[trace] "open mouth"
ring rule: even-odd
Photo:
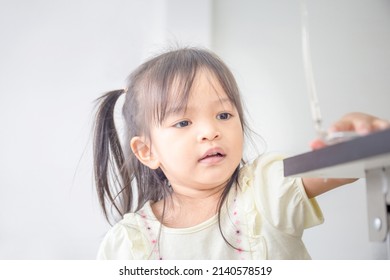
[[[224,158],[227,156],[221,148],[213,148],[206,151],[203,155],[199,160],[199,162],[208,163],[215,163],[219,162]]]
[[[221,153],[217,152],[213,152],[215,153],[208,154],[204,157],[199,160],[202,160],[215,157],[224,157],[225,155]]]

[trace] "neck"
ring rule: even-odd
[[[156,202],[151,206],[156,216],[165,226],[175,228],[182,228],[194,226],[207,220],[214,216],[218,213],[218,206],[222,193],[226,186],[226,183],[211,190],[197,192],[196,194],[192,194],[176,192],[173,186],[174,191],[171,198],[168,198],[163,201]]]

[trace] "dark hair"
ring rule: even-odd
[[[171,190],[164,174],[160,169],[153,170],[142,164],[130,150],[130,141],[133,137],[143,135],[150,136],[150,124],[158,125],[163,122],[168,110],[173,107],[182,108],[187,105],[193,83],[199,70],[207,70],[217,79],[229,99],[238,111],[244,133],[247,131],[239,90],[232,73],[222,60],[210,51],[196,48],[184,48],[167,52],[153,58],[142,64],[129,76],[127,90],[118,90],[109,92],[98,99],[100,103],[97,111],[94,138],[94,174],[99,200],[108,221],[110,221],[109,209],[113,209],[121,216],[129,212],[137,212],[148,200],[157,201],[169,197]],[[114,121],[114,110],[117,100],[125,92],[123,111],[125,127],[124,147],[122,147]],[[234,182],[238,185],[239,166],[237,166],[221,196],[218,208],[219,212]]]

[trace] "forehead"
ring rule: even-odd
[[[186,111],[193,107],[202,107],[211,104],[216,106],[220,104],[232,105],[233,103],[214,74],[206,70],[202,70],[197,73],[189,90],[185,91],[181,85],[182,82],[178,79],[173,83],[169,98],[170,100],[167,113],[168,115],[174,113]]]

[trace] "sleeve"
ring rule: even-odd
[[[120,222],[112,227],[105,236],[99,248],[97,256],[97,260],[125,260],[144,259],[146,250],[145,246],[144,237],[140,231],[134,228],[125,225]]]
[[[302,236],[304,229],[323,223],[323,215],[315,199],[308,199],[301,178],[284,177],[283,166],[283,158],[278,155],[269,155],[258,158],[253,166],[253,188],[255,199],[255,203],[258,210],[263,214],[265,218],[271,225],[288,234],[296,236]]]

